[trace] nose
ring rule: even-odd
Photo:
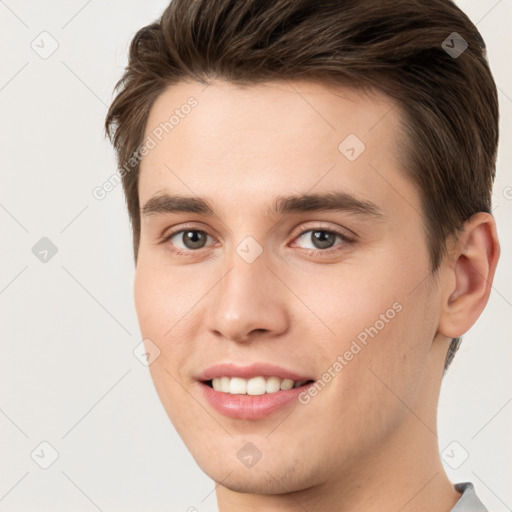
[[[287,331],[289,327],[289,313],[286,306],[286,290],[282,282],[276,277],[276,273],[268,267],[266,258],[262,255],[250,264],[235,253],[227,272],[212,292],[212,302],[207,309],[207,324],[208,330],[218,336],[240,343],[247,343],[256,338],[265,337],[274,337]]]

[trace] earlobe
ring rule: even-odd
[[[491,214],[480,212],[471,217],[465,224],[463,230],[458,234],[451,250],[450,267],[445,269],[446,281],[446,288],[443,299],[442,312],[439,323],[438,332],[450,338],[455,338],[463,335],[476,321],[487,304],[499,256],[500,250],[495,221]]]

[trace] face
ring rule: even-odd
[[[264,494],[303,489],[347,475],[403,430],[407,410],[402,403],[421,408],[423,376],[429,361],[439,310],[438,294],[429,276],[430,264],[423,226],[419,194],[399,163],[400,115],[395,103],[383,95],[306,81],[266,83],[242,88],[217,80],[207,87],[196,83],[180,83],[163,92],[151,110],[144,136],[155,140],[140,166],[141,235],[135,282],[136,309],[148,352],[159,354],[149,368],[163,407],[198,464],[212,479],[233,490]]]

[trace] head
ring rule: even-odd
[[[474,24],[450,1],[287,1],[173,0],[160,19],[137,32],[131,44],[129,62],[105,122],[116,150],[132,226],[136,266],[135,299],[142,335],[161,351],[149,368],[165,409],[198,463],[211,476],[220,481],[238,461],[236,451],[250,441],[264,455],[261,468],[294,488],[345,467],[406,427],[406,411],[388,389],[430,416],[432,400],[461,340],[486,304],[499,253],[494,222],[490,213],[498,134],[498,108],[496,88],[486,59],[485,45]],[[295,370],[317,382],[316,392],[309,389],[288,419],[279,411],[261,420],[230,419],[202,406],[201,371],[218,361],[269,362]],[[253,467],[250,474],[232,475],[231,487],[253,493],[274,486]],[[460,36],[468,46],[457,55],[446,50],[462,48]]]

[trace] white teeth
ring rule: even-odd
[[[291,379],[281,379],[277,377],[267,377],[259,376],[247,379],[236,377],[231,377],[224,376],[212,379],[212,386],[214,390],[226,393],[235,394],[262,395],[266,393],[274,393],[283,390],[288,390],[302,386],[307,381],[299,381],[295,382]]]
[[[281,383],[280,389],[283,390],[288,390],[293,388],[294,382],[293,380],[289,379],[284,379]]]
[[[230,387],[230,378],[228,377],[222,377],[218,380],[220,380],[220,391],[224,392],[229,393]]]
[[[265,394],[266,386],[264,377],[255,377],[247,380],[247,395],[260,395]]]
[[[234,377],[230,380],[229,394],[246,394],[247,392],[247,380],[242,378]]]
[[[266,381],[266,393],[272,393],[276,392],[280,390],[281,381],[282,380],[276,377],[268,377]]]

